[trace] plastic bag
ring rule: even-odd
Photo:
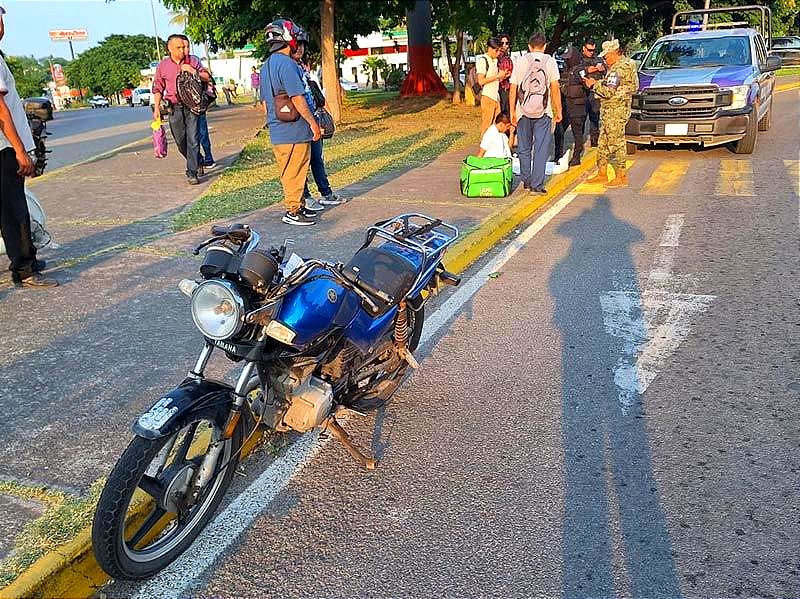
[[[154,120],[151,124],[154,153],[155,157],[159,159],[165,158],[167,155],[167,139],[166,132],[160,120]]]

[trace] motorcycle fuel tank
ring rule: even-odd
[[[316,275],[322,275],[326,272],[318,268],[311,274],[310,279],[285,297],[275,318],[292,329],[296,334],[292,346],[303,346],[315,340],[335,326],[346,327],[351,323],[360,308],[360,300],[355,294],[328,278],[314,279]]]

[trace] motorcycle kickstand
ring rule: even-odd
[[[353,442],[347,432],[343,429],[334,416],[331,416],[322,424],[322,431],[329,431],[345,448],[352,457],[368,470],[374,470],[378,462],[375,458],[369,457],[357,446]]]

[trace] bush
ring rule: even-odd
[[[394,91],[399,90],[403,82],[405,77],[405,73],[400,69],[396,69],[391,71],[385,78],[386,85],[388,89]]]

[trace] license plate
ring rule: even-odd
[[[688,124],[665,124],[665,136],[684,136],[688,134]]]

